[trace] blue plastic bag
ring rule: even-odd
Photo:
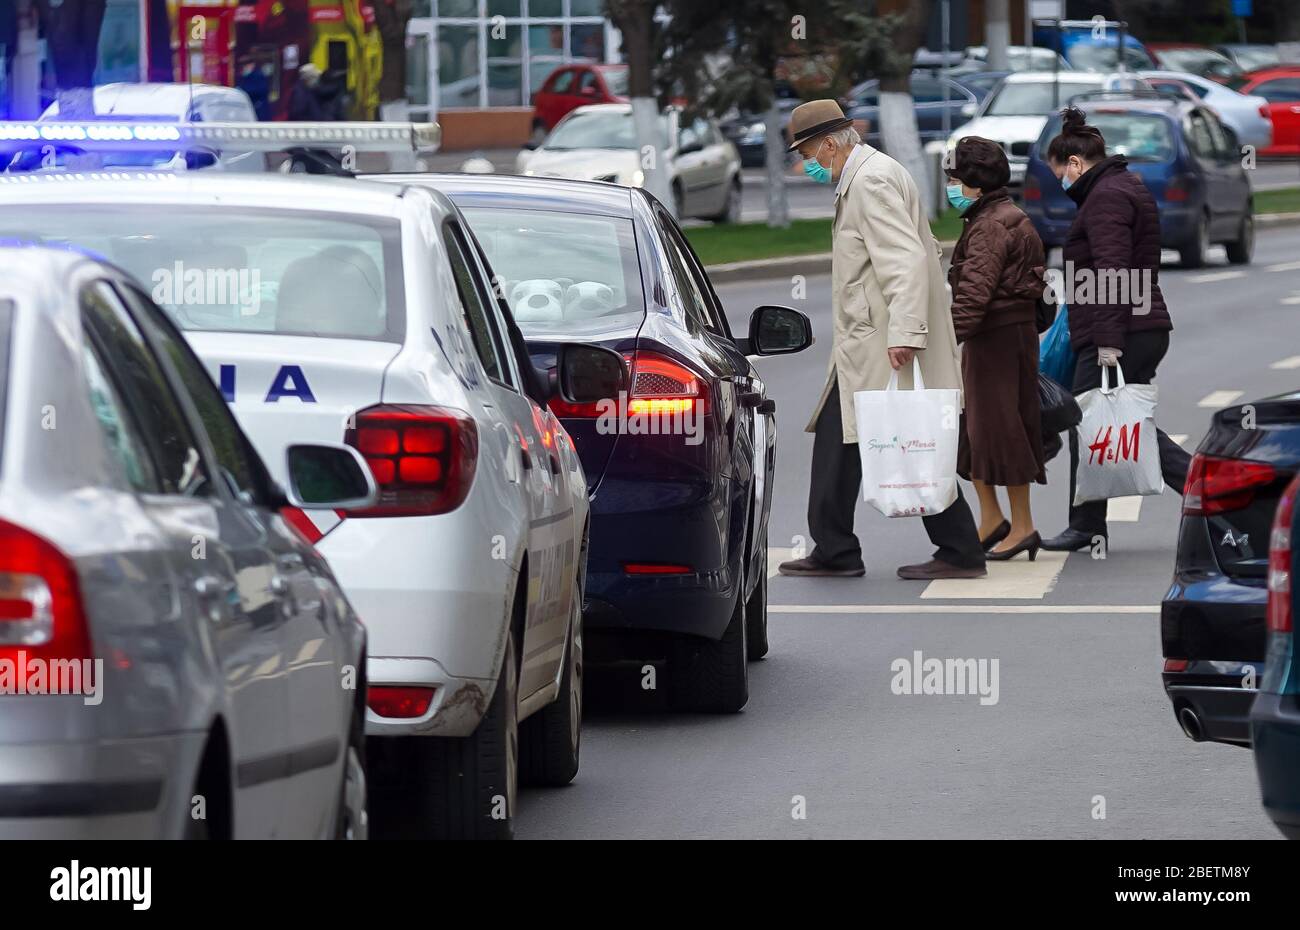
[[[1071,348],[1067,306],[1061,303],[1054,321],[1040,343],[1040,356],[1039,361],[1040,371],[1053,379],[1067,390],[1072,388],[1077,353]]]

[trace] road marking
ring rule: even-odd
[[[1079,605],[964,604],[832,605],[772,605],[768,606],[768,613],[793,614],[893,614],[915,613],[936,614],[1127,614],[1160,615],[1160,605],[1111,605],[1101,604]]]
[[[921,599],[989,599],[1000,598],[1023,599],[1041,599],[1052,589],[1065,563],[1068,553],[1040,551],[1035,562],[1029,562],[1022,556],[1007,562],[987,562],[987,577],[972,579],[939,579],[930,582],[921,595]]]
[[[1114,522],[1139,522],[1142,500],[1142,496],[1126,496],[1109,499],[1107,503],[1107,520]]]
[[[1244,277],[1247,272],[1236,270],[1230,271],[1221,271],[1189,276],[1186,280],[1192,283],[1207,283]]]
[[[1292,370],[1300,368],[1300,355],[1296,355],[1278,361],[1271,364],[1270,368],[1276,370]]]
[[[1219,390],[1210,393],[1203,398],[1198,402],[1197,406],[1201,408],[1219,408],[1224,407],[1232,403],[1237,399],[1243,395],[1243,391]]]
[[[779,574],[778,567],[781,562],[791,559],[793,554],[793,548],[768,547],[767,576],[769,579]]]
[[[1300,270],[1300,261],[1272,265],[1264,267],[1263,271],[1274,272],[1278,272]]]
[[[1188,434],[1169,434],[1169,438],[1179,446],[1183,446],[1188,438]]]
[[[1279,302],[1285,305],[1300,305],[1300,293],[1289,297],[1283,298]]]

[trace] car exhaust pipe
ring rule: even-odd
[[[1178,721],[1185,734],[1191,739],[1198,742],[1205,740],[1201,719],[1194,709],[1190,706],[1181,707],[1177,714]]]

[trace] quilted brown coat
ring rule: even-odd
[[[1006,188],[1000,188],[983,194],[965,213],[963,232],[953,252],[949,281],[953,292],[952,315],[957,341],[961,343],[978,333],[1016,323],[1034,323],[1038,299],[1044,294],[1045,257],[1042,242],[1027,216],[1012,202]]]

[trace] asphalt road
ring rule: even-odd
[[[1170,578],[1180,499],[1167,493],[1113,509],[1109,558],[1096,561],[1086,553],[1000,565],[988,578],[943,590],[896,579],[895,566],[928,558],[931,550],[919,521],[887,520],[859,502],[856,519],[868,570],[864,579],[770,579],[771,656],[751,666],[751,702],[738,716],[670,714],[655,693],[639,689],[636,670],[606,672],[592,681],[580,774],[567,789],[523,791],[517,833],[522,838],[868,837],[873,838],[1274,838],[1276,833],[1259,806],[1252,756],[1241,748],[1191,742],[1180,732],[1162,690],[1157,606]],[[1300,387],[1300,229],[1261,232],[1255,263],[1248,272],[1226,266],[1221,257],[1199,272],[1166,265],[1161,282],[1175,321],[1171,350],[1160,371],[1159,424],[1194,449],[1215,407]],[[803,537],[811,437],[801,431],[824,378],[829,349],[829,281],[825,275],[808,278],[807,300],[795,301],[785,280],[734,284],[719,289],[735,329],[759,303],[795,304],[810,315],[820,342],[802,355],[757,363],[780,415],[777,485],[770,539],[775,561]],[[895,695],[890,664],[919,650],[925,657],[997,660],[998,703],[983,706],[977,696]],[[1049,484],[1033,491],[1034,518],[1045,535],[1065,526],[1068,465],[1063,455],[1049,463]],[[793,817],[801,798],[806,818]]]

